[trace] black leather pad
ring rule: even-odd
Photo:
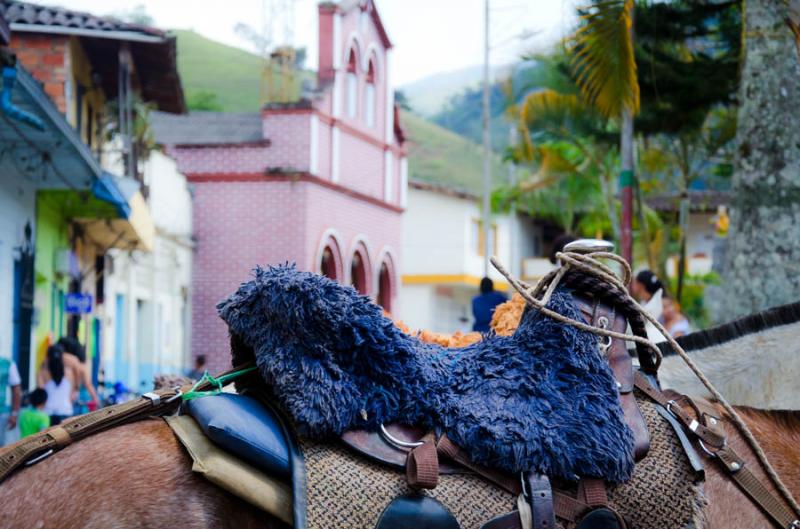
[[[577,529],[625,529],[615,514],[611,510],[604,508],[598,508],[590,513],[580,521],[576,528]]]
[[[460,529],[459,525],[455,518],[443,505],[433,498],[422,495],[409,495],[396,498],[387,506],[374,529]]]

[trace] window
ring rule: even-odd
[[[358,102],[358,89],[357,66],[355,51],[351,49],[347,67],[347,75],[346,79],[347,85],[347,116],[352,119],[356,118]]]
[[[485,231],[483,228],[483,221],[479,219],[472,219],[472,235],[473,247],[477,255],[482,256],[484,255],[484,241]],[[498,229],[496,224],[492,224],[490,234],[490,243],[491,251],[495,256],[498,252]]]
[[[392,289],[391,278],[389,268],[386,262],[381,263],[379,275],[377,301],[379,305],[381,305],[386,312],[391,313],[392,307],[391,308]]]
[[[375,127],[375,121],[376,92],[375,85],[375,70],[373,61],[370,61],[366,80],[365,97],[365,109],[364,111],[366,124],[370,127]]]
[[[351,281],[352,285],[360,294],[364,295],[368,294],[367,276],[366,269],[366,265],[363,258],[359,252],[357,252],[353,255],[351,267]]]
[[[321,274],[335,281],[338,279],[337,274],[335,258],[332,249],[328,246],[326,246],[323,252],[321,266]]]

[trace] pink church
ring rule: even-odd
[[[403,132],[398,122],[389,72],[392,45],[372,0],[319,4],[319,67],[317,91],[293,104],[272,105],[253,113],[194,113],[184,116],[156,113],[152,120],[157,140],[175,160],[194,188],[193,223],[196,246],[193,274],[192,323],[192,354],[205,354],[211,372],[229,367],[227,328],[216,315],[215,304],[249,278],[253,266],[295,261],[299,268],[324,274],[373,298],[390,312],[395,306],[399,276],[401,221],[406,199],[407,169]]]

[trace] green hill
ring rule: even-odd
[[[223,111],[257,111],[259,107],[262,62],[258,55],[211,40],[190,30],[176,30],[178,53],[178,66],[187,99],[198,93],[214,94]],[[402,112],[401,122],[407,133],[409,153],[409,178],[445,186],[479,194],[482,187],[482,159],[481,148],[467,139],[411,113]],[[492,172],[495,182],[503,181],[505,173],[499,158],[494,159]],[[315,74],[305,71],[301,77],[310,78]]]
[[[259,107],[262,60],[255,54],[211,40],[191,30],[174,30],[177,38],[178,67],[187,98],[191,98],[192,94],[203,91],[215,94],[224,111],[256,111]]]
[[[482,189],[482,148],[473,142],[425,119],[409,112],[402,112],[400,118],[407,135],[409,155],[409,178],[429,183],[442,185],[480,195]],[[505,181],[507,172],[498,156],[494,156],[492,167],[492,177],[495,185]]]

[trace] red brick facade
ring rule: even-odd
[[[70,66],[69,61],[69,37],[45,34],[25,33],[13,33],[10,44],[22,66],[31,73],[33,77],[42,83],[45,93],[53,100],[60,112],[66,113],[65,83]]]

